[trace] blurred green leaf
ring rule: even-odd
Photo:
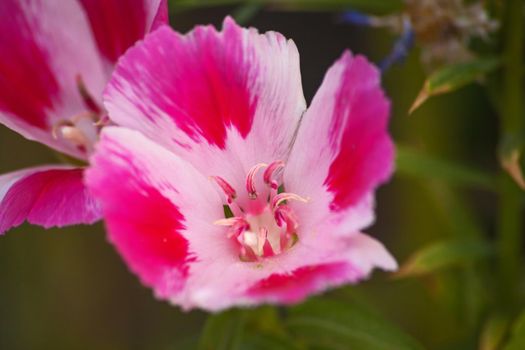
[[[493,250],[490,244],[483,240],[474,238],[465,239],[457,238],[435,243],[429,245],[414,253],[407,261],[404,265],[400,267],[399,271],[395,274],[396,278],[403,278],[423,275],[441,270],[445,268],[472,261],[491,255]]]
[[[353,9],[376,14],[382,14],[400,11],[403,7],[403,0],[254,0],[248,2],[251,4],[259,4],[264,6],[268,6],[272,8],[296,10],[316,10],[341,11]],[[236,0],[174,0],[169,4],[173,7],[186,8],[218,6],[235,5],[246,3],[248,1]]]
[[[442,223],[440,226],[445,233],[457,239],[481,239],[486,236],[483,227],[477,217],[472,211],[469,204],[460,191],[455,190],[443,183],[438,181],[429,181],[425,183],[436,205],[436,214],[442,216]],[[444,287],[460,302],[456,307],[457,317],[464,322],[463,330],[467,331],[468,327],[471,331],[475,331],[479,324],[479,319],[490,298],[490,291],[484,283],[489,280],[486,274],[486,269],[489,262],[483,264],[479,261],[475,261],[470,263],[466,263],[456,270],[450,272],[458,277],[454,279],[456,283],[455,287]]]
[[[509,341],[503,349],[506,350],[521,350],[525,349],[525,311],[522,311],[520,315],[514,323],[512,328],[512,332],[511,337]]]
[[[501,345],[507,332],[509,325],[509,319],[506,317],[501,315],[497,315],[489,318],[486,322],[483,328],[480,339],[479,350],[497,350],[501,348]]]
[[[245,4],[238,7],[232,14],[232,15],[236,22],[240,25],[247,25],[252,18],[263,8],[263,4],[255,2],[249,2]]]
[[[242,345],[238,348],[241,350],[299,350],[305,349],[294,343],[292,339],[288,337],[262,333],[250,332],[243,337]]]
[[[454,91],[467,84],[473,82],[484,75],[494,70],[500,65],[501,61],[499,58],[489,57],[475,59],[469,62],[460,63],[443,67],[430,75],[426,80],[422,89],[409,110],[409,115],[418,108],[429,98],[433,96]]]
[[[493,190],[496,188],[496,182],[494,178],[480,171],[461,165],[439,159],[432,156],[408,147],[397,145],[396,149],[397,157],[396,159],[397,173],[420,177],[435,179],[457,184],[483,188]]]
[[[525,178],[522,167],[521,163],[523,146],[521,145],[523,141],[519,139],[520,145],[515,145],[514,148],[507,149],[504,147],[500,147],[499,157],[500,163],[502,167],[512,178],[517,185],[523,190],[525,190]]]
[[[221,313],[209,316],[204,326],[198,349],[201,350],[235,350],[240,349],[240,345],[242,337],[244,325],[244,314],[243,310],[233,309]]]
[[[286,321],[287,328],[304,341],[308,348],[339,350],[355,349],[366,350],[424,349],[421,345],[411,337],[395,326],[380,316],[353,302],[345,302],[323,299],[313,299],[290,310],[290,314]]]

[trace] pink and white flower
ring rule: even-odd
[[[58,151],[85,161],[92,151],[100,129],[100,121],[104,122],[106,118],[102,102],[102,91],[119,56],[145,34],[167,21],[167,9],[166,0],[1,0],[0,4],[0,123],[28,138],[44,144]],[[25,221],[47,227],[83,223],[92,223],[100,218],[100,209],[83,184],[83,169],[76,167],[49,165],[41,167],[30,168],[0,176],[0,234]]]
[[[101,204],[110,238],[132,271],[161,298],[188,309],[196,307],[214,311],[236,305],[251,305],[261,303],[295,303],[316,292],[366,278],[375,267],[393,271],[397,263],[380,243],[360,231],[374,221],[374,192],[377,186],[387,180],[392,172],[393,144],[387,132],[389,103],[381,88],[378,70],[363,57],[346,52],[328,71],[308,110],[302,92],[298,52],[294,43],[275,32],[260,34],[253,28],[243,29],[227,18],[220,33],[210,26],[199,26],[187,35],[178,34],[167,27],[161,28],[123,55],[104,94],[105,106],[118,126],[104,129],[86,176],[87,185]]]

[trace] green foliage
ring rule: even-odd
[[[468,62],[455,64],[443,67],[430,75],[426,80],[423,87],[410,109],[409,114],[418,108],[427,100],[431,97],[441,94],[452,92],[468,84],[473,82],[499,67],[501,63],[500,58],[490,57],[478,58]]]
[[[479,345],[479,350],[496,350],[501,349],[501,345],[506,334],[507,334],[509,323],[509,319],[502,315],[496,315],[489,318],[483,328]]]
[[[514,324],[513,327],[510,341],[506,345],[503,350],[521,350],[525,349],[525,311],[523,311]]]
[[[269,350],[267,349],[276,350],[301,350],[305,348],[294,343],[294,342],[290,337],[280,336],[273,334],[268,334],[253,332],[249,332],[244,336],[242,344],[239,349],[244,350]]]
[[[398,173],[430,179],[441,180],[451,184],[455,184],[494,190],[496,183],[495,179],[489,175],[475,169],[470,168],[466,166],[442,160],[408,147],[397,145],[396,152],[397,153],[396,164]]]
[[[485,241],[480,239],[470,238],[472,239],[452,239],[431,244],[414,253],[395,275],[399,278],[406,277],[418,276],[435,272],[445,268],[473,261],[482,258],[487,257],[492,254],[493,250],[492,246]]]
[[[373,312],[356,303],[330,300],[314,299],[290,310],[290,314],[286,321],[287,328],[300,339],[310,346],[321,349],[354,349],[367,350],[424,349],[415,340],[392,324]]]
[[[240,349],[240,345],[244,326],[245,319],[244,310],[233,309],[228,311],[214,315],[211,315],[206,322],[200,340],[198,350],[235,350]]]
[[[316,298],[296,307],[289,308],[286,313],[279,315],[276,308],[267,306],[255,309],[239,310],[232,310],[210,316],[203,330],[198,350],[263,350],[268,349],[282,350],[351,349],[374,350],[391,349],[416,350],[424,348],[408,335],[363,304],[355,301],[340,301]]]

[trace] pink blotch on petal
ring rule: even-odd
[[[90,224],[100,219],[100,211],[98,205],[91,195],[88,189],[83,186],[83,169],[56,167],[58,168],[38,168],[30,169],[11,174],[3,175],[0,179],[0,226],[0,234],[13,227],[20,225],[26,220],[30,223],[40,225],[46,228],[55,226],[59,227],[76,224]]]
[[[122,202],[115,206],[107,205],[105,213],[110,239],[124,257],[130,264],[131,269],[141,277],[144,284],[154,288],[159,297],[168,298],[180,290],[183,286],[188,273],[187,263],[191,261],[188,252],[188,243],[179,233],[184,227],[184,218],[177,208],[154,188],[142,186],[136,193],[127,192],[127,197],[119,193],[119,200],[124,200],[126,204],[122,206]]]
[[[345,65],[338,92],[335,98],[335,104],[332,117],[331,132],[332,142],[337,145],[338,153],[331,165],[325,183],[335,196],[330,206],[334,209],[343,209],[355,204],[378,185],[388,179],[393,169],[393,161],[394,147],[387,130],[390,105],[380,86],[379,71],[362,56],[353,57],[347,51],[337,63]]]
[[[167,5],[166,0],[81,0],[80,1],[88,17],[98,47],[100,51],[110,62],[115,63],[120,56],[131,46],[138,40],[142,39],[152,26],[152,21],[155,28],[162,24],[167,23]]]
[[[91,160],[91,166],[87,173],[86,182],[96,197],[100,200],[110,240],[115,246],[133,272],[137,274],[144,284],[154,289],[157,296],[164,299],[175,298],[184,287],[188,276],[188,268],[195,258],[190,252],[187,239],[183,234],[192,223],[203,222],[194,216],[203,216],[206,212],[205,205],[196,206],[197,201],[193,200],[190,204],[183,200],[183,193],[198,196],[201,188],[211,188],[208,199],[217,198],[215,218],[223,209],[218,195],[214,193],[211,181],[205,178],[196,178],[183,162],[157,144],[135,131],[117,127],[106,127],[97,146],[97,151]],[[212,218],[206,227],[215,228]],[[175,195],[179,202],[174,202],[171,197]]]
[[[292,304],[300,302],[310,295],[317,292],[325,290],[330,287],[334,287],[348,282],[357,280],[363,273],[354,269],[348,263],[332,263],[309,266],[305,266],[297,269],[287,274],[274,274],[252,286],[247,292],[247,296],[258,300],[262,302],[270,302],[288,304]]]
[[[141,90],[144,99],[153,100],[153,105],[172,119],[180,129],[196,142],[201,137],[221,148],[225,147],[226,127],[235,126],[244,138],[250,130],[257,101],[255,97],[250,96],[249,77],[257,74],[255,65],[248,70],[240,69],[250,57],[244,50],[242,38],[244,32],[238,27],[226,20],[224,31],[219,34],[213,26],[199,26],[187,37],[174,32],[168,27],[161,28],[147,38],[142,46],[133,49],[123,59],[121,64],[117,66],[116,76],[129,82],[146,73],[148,80],[154,81],[155,85]],[[150,106],[142,106],[144,114],[149,117],[154,114]],[[173,64],[171,58],[176,59],[177,64]]]
[[[257,163],[281,159],[287,155],[292,138],[305,107],[300,80],[299,57],[294,43],[275,32],[260,34],[254,29],[241,28],[232,19],[226,18],[221,32],[210,26],[199,26],[185,35],[177,33],[167,26],[159,28],[142,42],[129,50],[119,62],[104,94],[105,105],[112,119],[119,125],[138,130],[181,156],[200,169],[207,168],[211,175],[220,170],[217,164],[227,162],[232,163],[232,168],[249,168]],[[215,154],[210,164],[207,158],[211,153]],[[229,173],[222,176],[232,181]],[[244,144],[241,148],[232,144]]]
[[[53,99],[57,96],[59,88],[50,65],[50,58],[46,52],[35,39],[34,30],[34,23],[30,24],[22,9],[23,4],[18,1],[4,0],[0,2],[0,108],[32,126],[42,129],[49,128],[46,117],[46,111],[53,108]]]

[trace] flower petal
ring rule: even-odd
[[[261,35],[254,29],[242,29],[229,18],[224,21],[222,32],[217,32],[212,26],[199,26],[187,35],[178,34],[167,27],[161,28],[147,37],[144,42],[129,50],[119,63],[105,93],[105,104],[113,120],[120,125],[139,130],[152,139],[164,145],[209,175],[220,175],[232,184],[242,186],[246,172],[255,164],[272,161],[286,156],[299,119],[305,108],[300,79],[299,58],[295,45],[278,33],[270,32]],[[230,164],[231,175],[215,172],[226,168],[223,164]],[[235,176],[241,177],[238,182]]]
[[[77,85],[76,77],[80,76],[89,92],[96,98],[100,97],[107,77],[96,49],[87,20],[82,9],[76,1],[44,0],[1,0],[0,5],[0,122],[30,139],[38,141],[74,156],[81,156],[75,148],[52,138],[51,129],[58,120],[65,119],[86,110]]]
[[[20,225],[26,220],[30,223],[48,228],[54,226],[60,227],[77,224],[91,224],[100,218],[99,207],[83,184],[83,169],[79,168],[52,166],[31,168],[0,176],[0,235],[12,227]]]
[[[321,86],[303,119],[284,174],[286,190],[312,199],[310,207],[312,216],[319,220],[331,215],[331,220],[341,222],[344,232],[353,232],[371,223],[373,216],[373,193],[376,187],[388,179],[393,169],[393,144],[387,130],[389,103],[381,88],[379,71],[362,56],[353,56],[346,51],[341,58],[329,69]]]
[[[247,290],[247,295],[257,302],[268,302],[290,304],[300,302],[310,295],[321,291],[348,283],[355,283],[369,276],[372,270],[376,267],[391,271],[397,269],[397,264],[393,258],[379,242],[364,234],[354,234],[339,240],[340,251],[324,262],[316,265],[305,265],[287,273],[275,273],[255,284]]]
[[[135,131],[117,127],[108,127],[104,129],[86,176],[87,184],[101,204],[110,239],[133,272],[137,274],[144,284],[154,289],[156,296],[177,302],[181,299],[189,273],[190,263],[201,257],[193,252],[190,239],[197,235],[200,239],[212,241],[221,227],[212,224],[224,215],[221,199],[211,180],[202,176],[189,165],[162,147]]]
[[[150,30],[154,30],[159,26],[168,22],[167,13],[167,0],[80,0],[81,3],[88,17],[98,47],[102,55],[113,65],[121,55],[138,40],[142,39]]]

